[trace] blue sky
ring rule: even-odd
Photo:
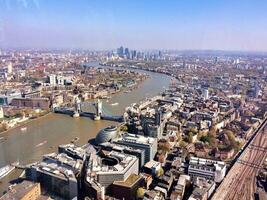
[[[263,0],[142,0],[0,0],[0,47],[61,48],[108,49],[113,49],[121,45],[137,49],[206,49],[229,50],[258,51],[267,51],[267,1]]]

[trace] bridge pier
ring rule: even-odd
[[[80,113],[75,111],[73,115],[74,118],[80,117]]]
[[[97,115],[95,115],[94,120],[97,121],[101,119],[101,117]]]
[[[77,98],[76,96],[75,101],[74,110],[73,117],[78,118],[76,117],[80,117],[81,107],[81,102],[78,96]]]
[[[94,120],[100,120],[101,119],[102,111],[102,100],[101,102],[98,98],[97,101],[95,104],[96,112],[96,116],[95,114]]]

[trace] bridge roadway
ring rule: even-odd
[[[267,150],[266,152],[267,144],[267,120],[265,120],[255,133],[255,137],[250,141],[242,153],[237,159],[237,160],[232,167],[223,181],[217,189],[212,197],[212,200],[248,200],[255,199],[254,196],[255,192],[257,192],[256,183],[256,177],[259,170],[263,162],[267,155]]]
[[[103,120],[107,120],[111,121],[122,122],[124,121],[123,116],[118,116],[112,115],[102,114],[100,118]],[[62,108],[58,108],[53,111],[56,113],[64,114],[68,115],[73,116],[75,112],[74,111],[74,110]],[[86,112],[80,111],[79,114],[82,117],[88,117],[92,119],[94,119],[94,118],[96,114],[91,112]]]

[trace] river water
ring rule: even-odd
[[[100,129],[112,124],[116,124],[116,122],[106,121],[94,121],[86,117],[75,118],[65,115],[52,113],[44,117],[36,120],[24,125],[28,129],[22,132],[20,127],[11,130],[5,133],[0,136],[6,138],[5,142],[0,142],[0,167],[1,167],[18,160],[23,164],[26,164],[38,161],[42,158],[42,155],[57,151],[57,146],[61,144],[69,143],[73,138],[78,137],[80,138],[77,144],[85,144],[90,139],[94,138]],[[110,101],[103,100],[103,106],[114,115],[121,115],[124,111],[126,107],[133,103],[141,101],[147,97],[151,97],[157,95],[170,85],[170,77],[161,74],[136,70],[140,72],[146,73],[151,77],[140,84],[138,88],[129,93],[124,93],[122,92],[112,95]],[[0,196],[7,188],[11,180],[16,178],[22,172],[19,170],[14,170],[11,174],[1,180],[0,185]],[[98,63],[93,62],[87,65],[98,66]],[[118,106],[111,106],[110,104],[118,102]],[[43,142],[45,143],[42,145],[37,145]]]

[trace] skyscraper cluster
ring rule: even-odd
[[[153,52],[143,52],[135,50],[130,50],[129,48],[121,46],[122,47],[117,48],[117,52],[116,53],[118,57],[126,59],[135,60],[158,60],[163,59],[163,56],[161,51]],[[110,54],[108,55],[109,57],[111,56],[115,54]]]

